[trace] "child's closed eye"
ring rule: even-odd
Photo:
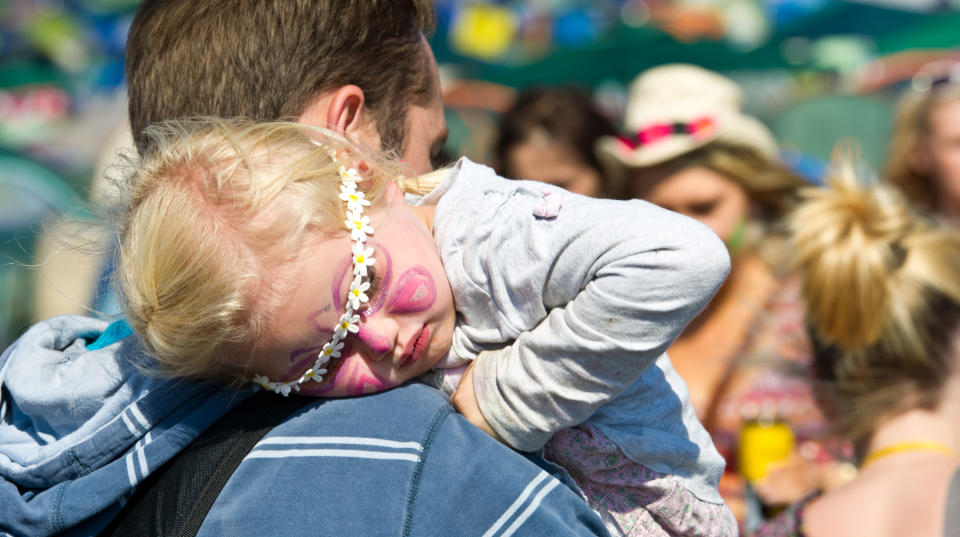
[[[355,287],[351,284],[350,288],[347,290],[345,303],[353,303],[355,310],[359,313],[370,314],[379,309],[379,305],[382,301],[379,296],[381,285],[381,281],[375,267],[368,267],[367,276],[361,280],[360,286]]]
[[[378,273],[375,267],[371,267],[368,272],[368,281],[370,285],[369,289],[367,290],[367,294],[370,298],[371,303],[375,300],[379,293],[381,285],[381,281],[379,277]]]

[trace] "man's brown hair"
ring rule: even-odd
[[[130,120],[136,146],[143,155],[152,149],[143,131],[147,125],[160,121],[200,116],[241,117],[257,121],[298,118],[312,99],[325,91],[353,83],[363,90],[366,106],[372,114],[385,151],[403,152],[407,106],[427,104],[435,89],[429,67],[431,60],[420,36],[433,25],[433,8],[430,0],[145,0],[138,8],[128,38],[126,54]]]

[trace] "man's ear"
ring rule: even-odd
[[[362,89],[355,85],[349,84],[321,94],[308,103],[298,121],[304,123],[322,126],[341,134],[351,141],[364,144],[373,148],[379,148],[381,144],[379,134],[365,104],[365,97]]]

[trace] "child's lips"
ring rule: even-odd
[[[425,352],[430,339],[430,328],[425,324],[405,345],[404,350],[399,362],[398,367],[402,368],[419,360]]]
[[[430,340],[431,332],[429,326],[425,325],[421,331],[413,350],[412,363],[418,360],[426,353]]]

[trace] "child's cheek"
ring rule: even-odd
[[[293,380],[299,377],[305,369],[311,366],[316,362],[317,356],[323,348],[322,346],[303,349],[298,348],[290,352],[288,360],[289,366],[282,379],[285,381]]]
[[[365,361],[358,357],[351,357],[339,369],[330,392],[350,396],[372,393],[387,390],[395,385],[379,379],[369,369]]]
[[[435,303],[437,295],[436,285],[431,274],[426,268],[419,266],[414,266],[405,271],[398,279],[393,297],[390,302],[390,312],[399,314],[414,313],[428,310]]]

